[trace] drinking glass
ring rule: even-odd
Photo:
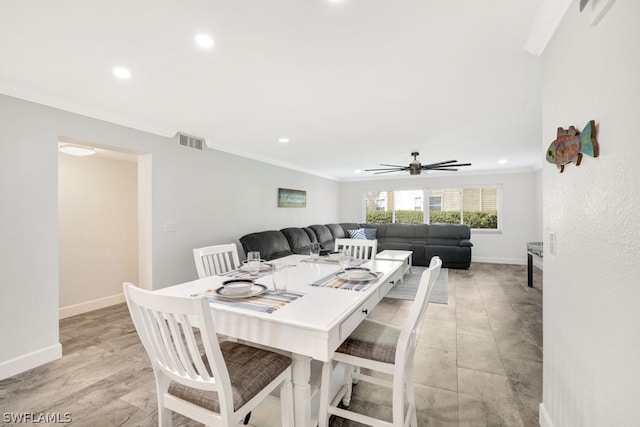
[[[312,260],[316,260],[319,256],[320,252],[320,244],[316,242],[312,242],[310,246],[310,256]]]
[[[259,273],[261,261],[260,256],[260,251],[251,251],[247,253],[247,268],[250,275],[255,276]]]
[[[273,287],[276,294],[281,295],[285,293],[287,289],[288,275],[288,265],[284,264],[274,264],[272,277],[273,283]]]
[[[339,265],[342,270],[350,266],[351,256],[351,255],[348,249],[344,249],[340,251],[339,260]]]

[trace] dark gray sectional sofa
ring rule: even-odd
[[[248,234],[240,238],[244,251],[260,251],[262,259],[271,260],[294,254],[308,254],[311,242],[319,242],[323,250],[333,250],[335,238],[350,238],[348,230],[363,228],[369,229],[369,234],[374,235],[371,229],[375,229],[375,237],[378,241],[378,252],[385,250],[413,250],[413,265],[427,266],[432,256],[438,256],[442,259],[444,268],[468,269],[471,262],[471,253],[470,228],[465,225],[456,225],[438,224],[434,225],[420,224],[375,224],[341,223],[339,224],[313,225],[306,227],[293,227],[276,230],[265,231]]]

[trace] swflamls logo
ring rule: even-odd
[[[22,412],[9,413],[5,412],[3,415],[3,423],[19,424],[20,423],[68,423],[72,422],[71,414],[67,412],[63,413],[54,412],[48,413]]]

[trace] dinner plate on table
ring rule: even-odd
[[[375,273],[371,272],[367,272],[369,273],[363,277],[358,278],[350,276],[343,271],[336,273],[337,277],[343,280],[357,282],[364,282],[376,280],[378,279],[378,277]]]
[[[323,258],[327,261],[334,262],[339,262],[340,258],[340,252],[330,252]]]
[[[264,271],[268,270],[272,268],[272,264],[263,261],[260,263],[260,267],[259,271]],[[245,272],[249,272],[249,268],[246,262],[244,262],[238,269]]]
[[[246,298],[257,296],[267,292],[267,287],[261,284],[255,283],[249,291],[245,293],[239,294],[240,293],[231,292],[223,286],[215,289],[215,294],[222,297],[227,298],[231,298],[235,299]]]

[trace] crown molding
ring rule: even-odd
[[[544,0],[524,44],[523,49],[530,54],[538,56],[542,55],[548,44],[562,21],[573,1],[574,0]]]
[[[170,138],[174,136],[176,132],[170,129],[159,127],[149,123],[133,120],[120,115],[115,114],[106,110],[93,108],[89,107],[53,96],[46,95],[38,91],[25,88],[20,88],[0,83],[0,93],[9,96],[31,102],[65,111],[91,118],[145,132]]]
[[[339,181],[341,180],[337,177],[329,175],[316,171],[300,167],[296,165],[275,159],[267,156],[259,155],[227,146],[213,143],[210,139],[205,137],[205,143],[207,148],[219,151],[254,160],[264,163],[307,174],[334,181]]]

